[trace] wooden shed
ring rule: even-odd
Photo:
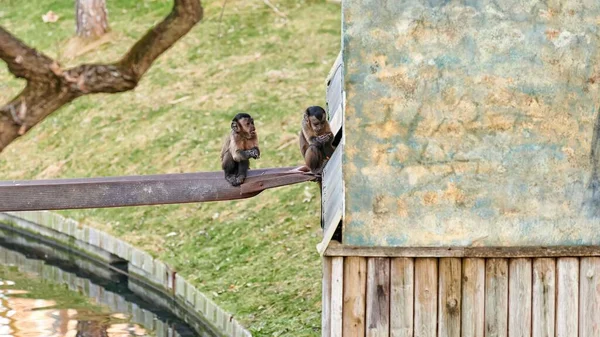
[[[323,336],[439,337],[452,336],[544,336],[585,337],[600,336],[600,70],[600,2],[596,0],[460,0],[410,0],[394,1],[342,0],[342,50],[327,80],[327,107],[333,131],[343,134],[341,142],[324,170],[322,208],[324,240],[317,248],[323,256]]]

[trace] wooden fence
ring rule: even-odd
[[[324,258],[323,287],[323,336],[332,337],[447,337],[550,337],[600,337],[600,257],[520,258],[485,258],[383,257],[337,256]]]

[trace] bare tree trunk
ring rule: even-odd
[[[117,62],[106,64],[84,64],[67,69],[63,68],[59,63],[27,45],[0,26],[0,59],[6,63],[10,72],[15,76],[26,80],[27,84],[23,91],[5,105],[0,107],[0,152],[10,143],[22,135],[49,115],[64,105],[81,96],[98,93],[115,93],[128,91],[134,89],[142,77],[158,57],[192,29],[196,23],[201,20],[203,13],[200,0],[173,0],[174,4],[172,11],[166,18],[151,29]]]
[[[106,4],[106,0],[76,0],[77,35],[80,37],[89,38],[98,38],[105,34],[109,30]]]

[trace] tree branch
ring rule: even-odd
[[[115,93],[133,90],[155,60],[195,26],[202,18],[203,12],[200,0],[174,0],[173,9],[165,19],[147,32],[125,55],[121,60],[113,64],[84,64],[65,70],[54,60],[30,47],[0,26],[0,57],[8,66],[9,71],[17,77],[27,79],[27,86],[20,94],[4,106],[0,106],[0,152],[9,144],[50,114],[71,101],[83,95],[97,93]]]
[[[139,80],[144,73],[148,70],[155,59],[172,46],[175,42],[188,33],[194,25],[202,19],[203,11],[199,1],[191,0],[175,0],[175,5],[173,11],[160,23],[153,28],[132,47],[119,63],[123,67],[131,71],[135,78]]]
[[[7,63],[9,71],[17,77],[31,80],[37,77],[49,77],[52,73],[50,69],[54,63],[52,59],[34,49],[29,47],[0,26],[0,58]]]

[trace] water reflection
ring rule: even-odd
[[[122,313],[110,313],[107,307],[100,306],[94,303],[86,303],[87,299],[78,294],[69,294],[69,291],[57,285],[46,284],[33,278],[37,275],[25,274],[15,271],[14,268],[0,267],[0,337],[92,337],[150,336],[142,326],[130,322],[130,317]],[[58,300],[46,299],[52,296]]]
[[[71,262],[66,262],[65,258],[58,258],[59,252],[55,250],[47,250],[42,254],[37,246],[24,247],[7,242],[0,231],[0,337],[44,337],[48,336],[89,337],[153,336],[160,337],[195,337],[199,335],[185,322],[159,307],[140,298],[127,287],[132,285],[120,275],[113,275],[96,266],[91,262],[67,256]],[[215,336],[208,332],[201,336]],[[96,276],[89,273],[93,269]]]

